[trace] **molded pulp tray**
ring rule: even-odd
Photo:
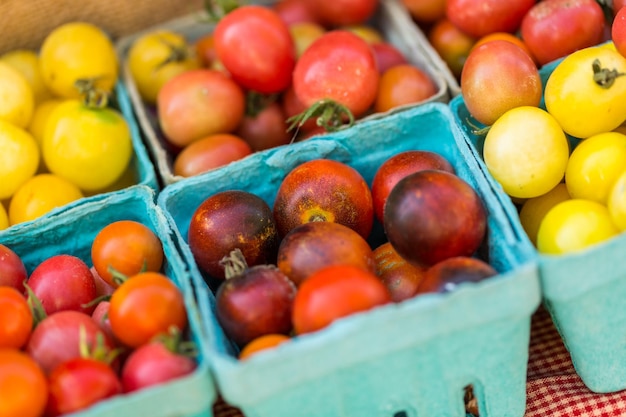
[[[626,235],[618,236],[581,252],[559,256],[542,255],[537,252],[525,233],[522,243],[534,251],[539,263],[541,284],[544,302],[571,356],[574,367],[589,390],[600,393],[614,392],[626,389],[626,310],[623,305],[626,298],[626,267],[622,261],[626,252]],[[469,122],[481,126],[469,113],[461,95],[451,101],[450,106],[476,157],[482,160],[482,146],[485,136],[476,136]],[[501,203],[516,213],[510,218],[515,228],[523,233],[522,227],[513,204],[500,185],[485,171],[486,175]],[[560,61],[556,61],[543,67],[540,72],[544,85],[552,71]]]
[[[77,256],[91,266],[91,244],[97,233],[109,223],[120,220],[136,220],[151,228],[162,239],[165,257],[163,272],[174,281],[183,292],[188,315],[191,336],[201,352],[197,359],[198,367],[194,372],[187,376],[130,394],[125,394],[101,402],[82,412],[71,415],[78,417],[111,417],[134,416],[166,417],[185,416],[208,417],[216,395],[215,387],[211,378],[207,361],[203,354],[205,338],[201,335],[204,330],[200,324],[200,314],[194,299],[189,279],[189,273],[172,240],[167,223],[162,212],[155,204],[155,191],[147,186],[140,185],[103,196],[94,197],[91,201],[64,210],[36,224],[27,224],[18,231],[10,229],[0,237],[0,243],[12,249],[23,259],[29,275],[40,262],[53,255],[66,254]]]
[[[166,29],[175,31],[183,35],[192,43],[205,34],[210,33],[215,26],[208,22],[208,18],[205,12],[198,12],[121,39],[117,43],[117,50],[123,64],[122,73],[124,82],[128,88],[132,104],[147,141],[148,146],[156,162],[159,177],[164,186],[180,180],[184,177],[173,175],[173,157],[167,150],[165,139],[158,125],[157,115],[154,106],[147,105],[142,101],[131,75],[126,58],[128,51],[134,41],[142,35],[157,29]],[[437,88],[436,94],[429,99],[422,102],[436,101],[447,102],[449,98],[446,82],[440,74],[439,70],[426,57],[425,44],[429,43],[414,36],[412,31],[408,30],[403,15],[405,11],[395,0],[382,0],[372,25],[380,30],[386,39],[402,51],[410,62],[425,71],[434,82]],[[362,119],[371,118],[376,118],[420,104],[402,106],[384,113],[377,113]],[[251,2],[268,6],[273,3],[269,1]]]
[[[134,181],[134,185],[142,185],[158,190],[158,184],[154,166],[151,161],[141,136],[139,127],[135,118],[126,88],[122,83],[117,83],[115,87],[114,103],[113,108],[116,108],[124,117],[130,129],[133,148],[133,155],[128,169],[132,171],[124,174],[124,182],[128,175],[132,175]],[[9,230],[17,232],[21,230],[33,230],[33,224],[44,223],[49,216],[53,215],[59,211],[85,203],[100,200],[104,195],[113,194],[114,190],[93,195],[86,196],[80,199],[58,208],[54,209],[49,213],[34,220],[14,225],[9,228],[4,230],[0,230],[0,239],[2,239],[4,234]]]
[[[435,417],[464,415],[463,388],[471,383],[478,398],[481,417],[524,416],[530,318],[540,301],[536,264],[520,248],[519,231],[513,229],[482,175],[474,175],[479,169],[456,127],[447,104],[429,103],[384,118],[366,121],[350,129],[262,152],[218,170],[183,180],[164,188],[156,201],[173,224],[183,254],[188,260],[210,342],[207,352],[220,393],[227,402],[241,409],[247,417],[301,417],[380,416]],[[212,194],[229,189],[247,190],[261,196],[271,207],[280,182],[291,169],[303,162],[318,158],[329,158],[347,163],[359,171],[370,185],[375,172],[384,160],[400,152],[418,149],[430,150],[445,156],[454,166],[458,175],[472,185],[481,196],[489,212],[488,237],[481,251],[499,272],[498,276],[477,284],[464,284],[454,293],[426,295],[340,320],[322,331],[298,337],[287,343],[243,362],[237,362],[233,349],[215,320],[214,297],[198,269],[186,241],[190,220],[197,206]]]

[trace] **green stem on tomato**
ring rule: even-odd
[[[611,87],[614,83],[616,78],[622,76],[626,75],[626,73],[621,73],[614,69],[610,69],[602,67],[599,59],[595,59],[592,64],[593,76],[594,82],[603,88],[607,89]]]
[[[230,12],[234,10],[240,6],[241,2],[237,0],[204,0],[204,8],[209,16],[209,20],[214,23],[218,21]]]
[[[303,112],[287,119],[287,123],[290,124],[287,130],[299,129],[309,119],[315,117],[317,125],[324,128],[328,132],[336,131],[343,127],[349,127],[353,125],[355,121],[354,116],[348,107],[333,100],[327,99],[323,99],[316,102]],[[348,120],[345,120],[346,116]]]
[[[77,79],[74,84],[75,87],[81,95],[83,104],[90,108],[98,109],[107,107],[109,100],[109,93],[97,87],[97,82],[105,77],[93,77],[91,78],[85,78]]]
[[[32,314],[33,318],[33,329],[43,320],[47,317],[47,314],[40,299],[38,298],[30,287],[25,280],[23,283],[25,289],[27,293],[27,303]]]

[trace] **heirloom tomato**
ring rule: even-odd
[[[550,75],[545,86],[544,96],[546,109],[558,122],[565,132],[577,138],[583,139],[596,134],[610,131],[621,125],[626,119],[626,58],[616,51],[607,48],[589,47],[570,54],[561,61]]]
[[[167,81],[182,72],[200,67],[195,53],[181,34],[170,30],[158,30],[145,34],[134,41],[128,52],[128,67],[141,97],[148,103],[155,103],[160,89]]]
[[[122,176],[131,160],[133,149],[130,128],[121,113],[111,108],[93,108],[77,100],[67,100],[55,108],[50,116],[46,126],[42,143],[43,158],[49,170],[75,184],[83,191],[96,191],[109,186]]]
[[[428,73],[422,69],[412,64],[399,64],[388,69],[381,75],[377,97],[374,104],[374,108],[376,112],[385,112],[401,106],[418,103],[426,100],[434,96],[437,92],[437,86]]]
[[[460,78],[463,66],[470,52],[476,41],[476,39],[462,31],[457,27],[448,19],[444,17],[433,24],[428,33],[428,40],[436,51],[447,65],[455,77]]]
[[[0,349],[0,392],[2,396],[0,403],[0,415],[10,417],[39,417],[43,415],[48,397],[48,386],[46,378],[42,370],[33,359],[23,352],[15,349]]]
[[[334,27],[358,24],[365,23],[374,13],[378,5],[378,0],[307,0],[307,2],[315,12],[318,19],[324,24],[330,27]]]
[[[291,84],[291,75],[296,59],[296,53],[292,37],[287,25],[281,18],[278,13],[269,8],[257,5],[244,5],[230,12],[217,23],[214,33],[214,39],[217,56],[236,82],[245,88],[267,94],[278,93],[286,89]]]
[[[44,40],[40,50],[40,68],[44,81],[49,89],[56,95],[63,98],[80,98],[80,93],[75,84],[79,80],[93,79],[97,88],[106,92],[111,92],[118,79],[118,60],[113,42],[101,28],[86,22],[70,22],[57,27]]]
[[[478,38],[494,32],[515,32],[518,28],[528,10],[535,4],[537,0],[512,0],[504,2],[500,0],[447,0],[446,5],[446,16],[460,29],[471,36]]]

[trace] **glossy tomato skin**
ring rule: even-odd
[[[375,264],[371,247],[365,239],[353,230],[338,223],[320,221],[306,223],[296,227],[282,239],[278,252],[277,267],[298,286],[316,271],[326,266],[341,264],[356,266],[372,273],[375,273]]]
[[[446,8],[446,0],[401,0],[402,4],[406,7],[409,13],[414,20],[419,23],[431,23],[439,21],[441,19],[445,18]]]
[[[5,286],[0,286],[0,323],[3,323],[0,327],[0,349],[5,348],[14,348],[19,349],[26,344],[30,336],[33,325],[33,316],[29,306],[23,294],[13,287]]]
[[[481,259],[463,256],[459,256],[446,259],[434,265],[427,270],[421,283],[418,288],[417,294],[431,293],[436,292],[452,292],[461,284],[467,282],[479,282],[490,277],[497,275],[497,271],[490,265]]]
[[[101,278],[112,287],[118,287],[121,283],[114,279],[111,268],[127,277],[137,274],[142,271],[159,271],[162,267],[164,256],[161,240],[149,227],[139,222],[130,220],[120,220],[109,224],[99,231],[93,241],[91,248],[91,256],[94,267]]]
[[[598,44],[603,40],[605,20],[602,8],[596,0],[543,0],[532,7],[522,21],[520,30],[522,38],[539,64],[543,65],[549,62],[567,55],[577,50]]]
[[[328,221],[342,224],[354,230],[364,238],[368,238],[373,226],[373,206],[371,192],[367,183],[358,171],[350,166],[341,162],[329,159],[315,159],[301,164],[290,171],[279,186],[273,207],[273,213],[279,234],[283,237],[291,230],[297,226],[305,223],[317,221]]]
[[[546,83],[544,94],[546,109],[555,118],[566,133],[577,138],[587,138],[596,134],[610,131],[619,127],[626,117],[626,101],[622,99],[626,94],[626,76],[617,76],[611,84],[600,85],[594,78],[594,62],[597,61],[602,69],[615,72],[619,74],[626,73],[626,59],[619,52],[605,48],[598,48],[590,47],[574,52],[563,59],[551,74]]]
[[[193,176],[220,167],[249,155],[253,152],[249,144],[237,135],[226,133],[217,133],[197,140],[189,144],[178,153],[174,160],[173,173],[184,177]]]
[[[516,107],[527,106],[538,106],[542,96],[542,84],[538,69],[532,58],[522,49],[510,42],[503,40],[494,40],[472,49],[464,65],[461,75],[460,86],[467,107],[471,115],[480,122],[486,125],[491,125],[506,111]]]
[[[246,115],[237,129],[235,133],[245,140],[253,151],[260,151],[291,143],[292,135],[287,131],[288,127],[286,122],[287,118],[281,105],[277,102],[273,102],[264,107],[257,113],[253,115]]]
[[[321,330],[340,318],[353,314],[366,311],[391,302],[390,294],[387,289],[375,275],[358,267],[343,265],[336,265],[321,269],[308,278],[300,287],[294,301],[292,317],[294,328],[296,334],[303,334]]]
[[[327,99],[336,101],[346,106],[356,118],[364,115],[374,102],[378,88],[379,78],[377,63],[372,50],[368,43],[357,35],[345,30],[334,30],[326,33],[311,44],[297,62],[293,74],[293,84],[295,92],[298,98],[307,108],[320,100]]]
[[[273,4],[272,8],[288,26],[293,24],[306,22],[307,23],[318,23],[318,19],[316,14],[307,0],[279,0]]]
[[[95,282],[92,274],[86,263],[79,258],[69,255],[55,255],[41,262],[32,272],[27,282],[34,294],[41,302],[48,315],[65,310],[73,310],[90,314],[96,306],[84,306],[96,298],[97,294]]]
[[[126,393],[136,391],[148,387],[163,383],[187,375],[196,369],[196,364],[192,358],[170,351],[162,342],[155,341],[139,347],[132,352],[126,360],[121,372],[121,379],[123,391]]]
[[[611,38],[616,48],[622,55],[626,57],[626,9],[621,8],[616,12],[611,29]]]
[[[271,209],[264,200],[252,193],[239,190],[228,190],[210,196],[199,205],[192,217],[188,231],[188,243],[200,270],[217,279],[225,279],[225,273],[220,261],[227,256],[236,248],[241,250],[249,267],[261,264],[270,264],[275,262],[279,241],[278,233]]]
[[[227,75],[220,71],[207,69],[199,69],[185,72],[171,79],[163,85],[157,98],[157,105],[159,124],[168,142],[175,146],[183,147],[194,141],[211,134],[232,132],[238,126],[245,112],[245,96],[241,87]]]
[[[0,285],[12,287],[23,293],[24,289],[23,283],[27,278],[27,272],[24,264],[20,257],[10,248],[4,245],[0,244]]]
[[[402,257],[413,264],[424,266],[430,266],[445,259],[455,256],[470,256],[479,248],[485,236],[487,224],[487,212],[479,195],[468,183],[456,175],[441,170],[424,170],[410,174],[399,181],[389,194],[384,210],[384,229],[389,241]]]
[[[427,268],[421,266],[413,265],[400,256],[390,243],[386,242],[376,248],[373,252],[376,265],[376,274],[387,288],[393,302],[400,302],[413,297],[416,294],[419,287],[424,278]]]
[[[378,5],[378,0],[307,0],[308,3],[315,12],[319,20],[324,24],[330,27],[353,25],[365,23],[374,13]]]
[[[82,327],[85,332],[87,344],[94,346],[98,337],[103,337],[104,347],[112,350],[116,345],[100,328],[96,322],[87,314],[75,311],[61,311],[47,317],[38,324],[33,331],[26,347],[26,351],[41,367],[47,374],[61,363],[74,358],[80,357],[80,335]]]
[[[2,401],[0,405],[0,412],[2,416],[19,417],[39,417],[43,414],[48,398],[48,385],[45,374],[35,361],[25,353],[16,349],[2,348],[0,352],[0,391],[2,395]]]
[[[105,363],[91,358],[76,358],[65,362],[56,367],[49,375],[49,398],[46,410],[46,416],[54,417],[82,410],[102,400],[121,394],[122,390],[121,382],[113,369]]]
[[[214,30],[215,47],[218,58],[237,83],[247,89],[267,94],[283,92],[291,83],[291,76],[296,60],[295,49],[291,35],[286,24],[281,18],[279,14],[269,8],[255,5],[247,5],[240,7],[229,13],[219,21]]]
[[[135,348],[150,341],[157,335],[169,332],[171,325],[182,331],[187,327],[187,315],[181,290],[163,274],[152,272],[144,272],[131,277],[115,291],[110,300],[109,317],[111,328],[117,340],[129,347]]]
[[[494,32],[513,32],[518,29],[525,15],[536,2],[536,0],[516,0],[504,2],[497,0],[448,0],[446,4],[446,15],[450,21],[463,31],[471,36],[478,38]]]
[[[412,151],[406,151],[393,156],[386,160],[377,170],[372,181],[371,189],[374,207],[375,217],[382,223],[384,218],[383,211],[388,195],[396,184],[403,178],[412,173],[427,169],[436,169],[446,171],[454,174],[455,170],[449,161],[438,153],[422,150],[416,150]]]

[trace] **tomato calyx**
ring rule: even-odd
[[[225,256],[220,262],[220,265],[224,267],[225,273],[225,278],[228,279],[238,276],[242,275],[248,268],[248,266],[242,251],[238,248],[233,249],[229,255]]]
[[[333,132],[338,130],[343,127],[349,127],[353,125],[355,121],[355,117],[347,106],[333,100],[327,99],[323,99],[316,102],[303,112],[286,119],[289,124],[288,131],[302,127],[307,120],[316,116],[316,124],[324,129],[328,132]],[[346,116],[348,120],[345,120]]]
[[[209,21],[214,22],[218,21],[227,14],[240,6],[239,1],[235,0],[204,0],[204,7],[209,17]]]
[[[98,109],[105,108],[109,102],[109,94],[108,92],[97,87],[96,83],[105,77],[93,77],[91,78],[82,78],[75,81],[74,85],[81,95],[83,104],[90,108]]]
[[[260,113],[268,106],[275,102],[278,98],[278,94],[265,94],[250,90],[246,94],[246,106],[245,115],[254,118]]]
[[[184,340],[182,330],[176,326],[170,326],[167,333],[162,333],[154,337],[152,341],[157,343],[161,343],[167,350],[175,354],[192,358],[197,357],[198,351],[195,343],[189,340]]]
[[[599,59],[595,59],[592,63],[593,75],[594,82],[603,88],[607,89],[611,87],[614,83],[617,77],[626,75],[626,73],[619,72],[615,69],[610,69],[602,67]]]
[[[159,41],[169,48],[169,55],[154,68],[154,71],[158,71],[165,66],[171,63],[178,63],[186,61],[190,56],[189,50],[185,46],[181,46],[173,44],[163,37],[159,37]]]
[[[87,332],[84,326],[82,324],[79,328],[79,349],[80,357],[84,359],[90,359],[102,362],[110,366],[116,358],[122,353],[122,348],[111,349],[107,347],[103,332],[97,332],[95,342],[91,345],[89,344],[87,338]]]
[[[27,303],[32,314],[33,318],[33,329],[42,321],[48,316],[43,305],[41,301],[27,283],[24,279],[23,285],[27,293]]]

